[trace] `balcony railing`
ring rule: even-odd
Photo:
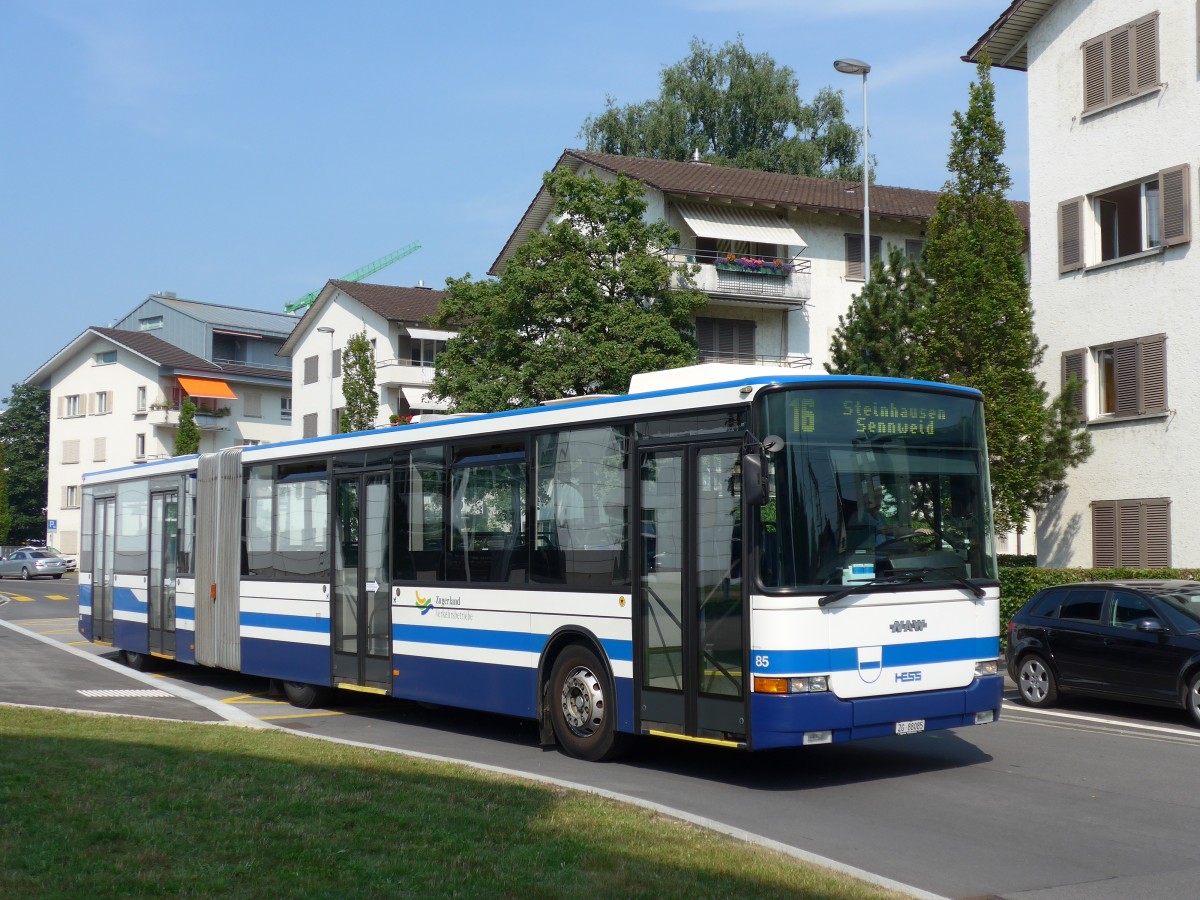
[[[150,408],[147,419],[155,428],[176,429],[179,425],[180,411],[178,407],[166,408],[160,406]],[[228,412],[220,414],[214,412],[198,409],[194,417],[195,423],[201,432],[212,432],[224,430],[228,427],[224,420],[228,417]]]
[[[291,361],[273,361],[252,360],[218,357],[214,357],[212,361],[218,365],[229,364],[266,369],[287,371],[291,369]]]
[[[748,355],[701,350],[698,357],[699,363],[717,363],[794,368],[810,368],[812,364],[811,356],[796,354],[785,356],[755,355]]]
[[[780,266],[774,265],[775,259],[737,256],[731,262],[724,253],[675,247],[671,252],[671,261],[676,264],[698,265],[698,271],[692,278],[692,284],[696,289],[715,296],[760,300],[786,306],[801,305],[811,298],[811,260],[799,257],[779,260]],[[683,282],[679,276],[673,276],[674,286],[682,288]]]
[[[407,386],[427,386],[432,383],[435,371],[434,366],[415,363],[406,359],[393,358],[376,360],[377,381],[379,385],[384,387]]]

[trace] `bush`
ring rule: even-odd
[[[1008,567],[1017,568],[1032,568],[1037,566],[1037,559],[1036,554],[1025,554],[1021,555],[1011,554],[999,554],[998,559],[1001,569]]]

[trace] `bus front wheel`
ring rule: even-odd
[[[574,643],[561,653],[552,669],[549,699],[549,711],[555,735],[560,745],[568,755],[591,761],[600,761],[613,758],[623,749],[625,736],[617,734],[615,727],[615,700],[613,687],[601,662],[590,649]]]

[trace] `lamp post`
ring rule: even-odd
[[[864,284],[869,283],[870,277],[870,237],[869,214],[869,183],[868,160],[867,76],[872,67],[866,61],[850,58],[845,58],[834,61],[834,68],[840,73],[854,75],[862,74],[863,94],[863,228]]]
[[[330,354],[328,359],[329,377],[328,401],[329,433],[330,435],[334,434],[333,409],[332,403],[333,393],[333,350],[335,329],[328,326],[320,326],[315,330],[329,335],[330,349]]]

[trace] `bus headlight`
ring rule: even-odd
[[[823,692],[828,691],[828,677],[824,675],[785,678],[754,676],[754,689],[755,693],[780,694],[789,694]]]
[[[991,659],[989,660],[980,661],[975,664],[975,672],[976,676],[981,676],[996,675],[999,670],[998,659]]]

